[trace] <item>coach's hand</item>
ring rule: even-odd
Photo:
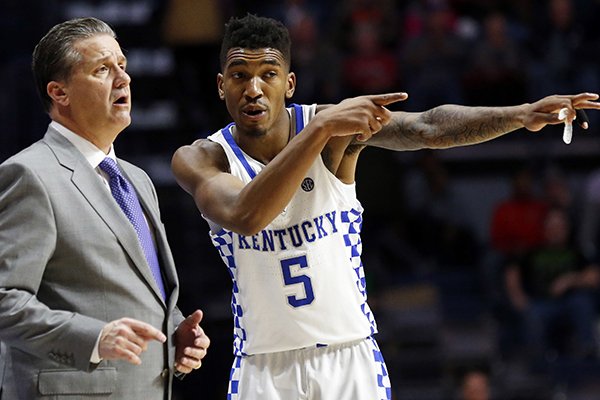
[[[123,318],[108,323],[104,327],[101,333],[99,342],[98,351],[100,358],[107,360],[123,360],[135,365],[141,364],[140,354],[147,349],[148,343],[153,340],[163,343],[166,341],[166,337],[161,331],[146,323],[141,321],[129,318]]]
[[[175,335],[176,352],[175,359],[175,367],[178,372],[186,374],[191,372],[192,370],[200,368],[202,360],[205,356],[210,343],[208,336],[204,332],[200,325],[203,315],[202,310],[197,310],[186,318],[177,328]]]

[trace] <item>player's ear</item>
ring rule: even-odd
[[[290,99],[293,95],[295,91],[296,81],[296,77],[294,73],[290,72],[288,75],[287,83],[287,87],[285,95],[286,99]]]
[[[223,100],[225,99],[225,95],[223,87],[224,82],[223,80],[223,76],[220,72],[218,75],[217,73],[217,82],[218,94],[220,99]]]

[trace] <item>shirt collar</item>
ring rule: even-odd
[[[70,130],[56,121],[51,121],[50,126],[58,132],[77,148],[93,168],[97,168],[100,163],[104,158],[109,157],[116,161],[116,157],[113,144],[111,145],[109,153],[106,154],[92,143],[86,139]]]

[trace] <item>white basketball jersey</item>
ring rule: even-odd
[[[319,156],[312,165],[294,196],[282,213],[260,232],[253,236],[245,236],[211,225],[211,239],[229,270],[233,283],[232,308],[234,319],[234,353],[239,356],[280,351],[340,343],[368,337],[376,332],[376,324],[366,300],[366,284],[360,257],[362,249],[360,234],[362,223],[362,208],[356,197],[355,186],[342,183],[325,166]],[[222,145],[227,156],[232,174],[247,183],[266,166],[244,153],[231,137],[231,125],[207,138]],[[291,105],[287,111],[296,115],[296,133],[300,134],[305,125],[314,116],[316,106]]]

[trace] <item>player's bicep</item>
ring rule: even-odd
[[[235,224],[238,213],[238,207],[240,193],[245,185],[240,179],[226,172],[218,171],[213,171],[214,173],[205,175],[202,180],[202,184],[198,184],[192,194],[195,202],[198,208],[204,216],[213,222],[223,227],[232,228]]]
[[[211,145],[202,141],[198,141],[193,144],[180,147],[174,154],[172,158],[171,165],[172,171],[177,182],[185,191],[193,195],[196,190],[197,186],[201,186],[207,178],[214,174],[221,172],[225,172],[226,168],[218,165],[215,149],[210,150]]]
[[[225,155],[220,145],[207,141],[200,141],[188,146],[184,146],[177,150],[173,157],[172,164],[173,173],[179,185],[193,197],[198,208],[204,216],[217,223],[228,225],[227,221],[233,218],[236,199],[244,186],[242,181],[229,173],[229,166]]]

